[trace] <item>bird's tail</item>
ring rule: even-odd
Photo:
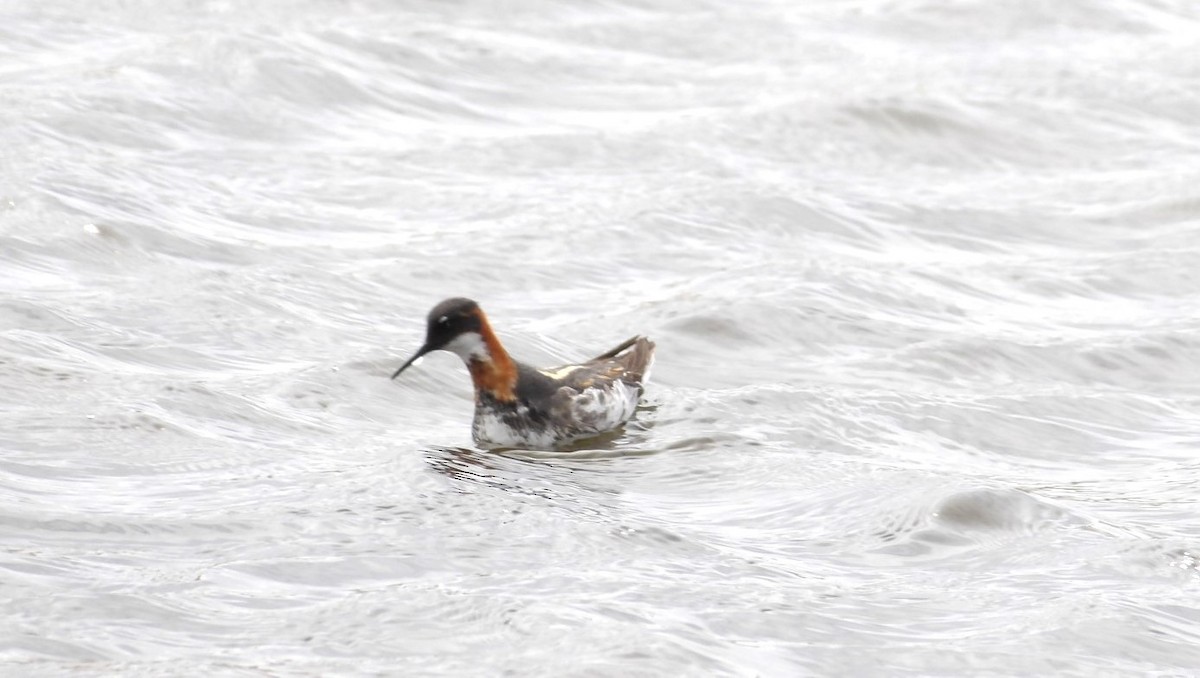
[[[648,374],[653,358],[655,344],[647,338],[640,336],[634,336],[608,351],[598,356],[592,360],[615,360],[621,363],[625,369],[625,377],[637,382],[642,381]]]

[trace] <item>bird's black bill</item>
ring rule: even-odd
[[[430,351],[429,346],[423,346],[418,352],[407,361],[398,369],[395,372],[391,377],[393,380],[401,374],[406,369]]]

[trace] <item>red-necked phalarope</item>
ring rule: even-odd
[[[643,337],[637,336],[586,362],[547,369],[535,369],[511,359],[490,327],[487,318],[475,301],[457,297],[440,303],[428,313],[425,344],[391,376],[393,380],[423,355],[440,349],[455,353],[466,363],[474,384],[475,408],[472,432],[475,443],[485,447],[549,449],[615,429],[633,417],[652,362],[655,344]]]

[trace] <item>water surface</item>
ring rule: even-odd
[[[1200,668],[1200,459],[1200,11],[1184,0],[1121,0],[1109,3],[858,0],[808,2],[262,2],[8,2],[0,4],[0,658],[11,675],[841,675],[1190,673]],[[660,350],[643,411],[620,437],[569,454],[485,453],[471,447],[469,378],[454,356],[434,354],[396,383],[386,378],[422,341],[424,312],[443,296],[477,297],[514,355],[545,365],[590,356],[638,332],[653,336]]]

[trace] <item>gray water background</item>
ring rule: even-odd
[[[1200,4],[1185,0],[457,1],[2,1],[0,27],[0,670],[4,675],[392,675],[519,676],[1072,675],[1197,674],[1200,661]],[[395,383],[386,378],[420,343],[427,308],[456,294],[479,298],[512,354],[541,365],[587,357],[639,332],[658,342],[658,360],[640,417],[614,440],[566,455],[473,451],[469,377],[453,355],[435,354]]]

